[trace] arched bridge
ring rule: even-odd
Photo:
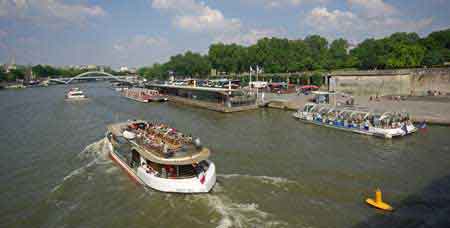
[[[125,79],[130,76],[116,76],[106,72],[100,71],[88,71],[75,76],[71,78],[53,78],[48,81],[50,81],[64,84],[68,84],[75,80],[88,79],[113,79],[119,81],[125,81]]]

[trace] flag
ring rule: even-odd
[[[250,73],[253,73],[254,71],[252,67],[250,65]]]
[[[263,69],[261,66],[261,69],[258,65],[256,66],[257,68],[256,72],[259,74],[259,73],[263,73]]]
[[[205,180],[205,175],[202,175],[200,179],[200,183],[203,184],[204,184]]]
[[[426,132],[427,130],[427,126],[425,121],[423,121],[418,127],[421,133],[422,132]]]

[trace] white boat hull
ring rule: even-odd
[[[115,154],[114,148],[111,143],[107,140],[110,155],[111,159],[117,163],[121,168],[125,170],[130,177],[136,182],[140,184],[145,185],[156,190],[164,192],[185,193],[207,193],[212,189],[216,182],[216,172],[214,163],[208,160],[209,166],[207,171],[202,173],[198,175],[198,177],[178,179],[163,178],[153,175],[153,173],[147,173],[142,167],[138,167],[136,171],[132,169]],[[203,175],[205,176],[202,184],[200,181]]]
[[[87,97],[83,95],[84,96],[66,96],[65,100],[69,101],[84,100],[88,99]]]

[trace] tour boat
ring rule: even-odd
[[[124,90],[121,92],[122,96],[126,97],[133,100],[146,103],[149,102],[155,101],[160,102],[167,101],[168,99],[167,97],[162,95],[156,90],[147,89],[141,88],[132,88],[130,89]]]
[[[184,134],[173,128],[165,124],[134,120],[110,125],[107,128],[106,136],[109,149],[109,156],[136,182],[163,192],[190,193],[207,193],[212,189],[216,181],[216,172],[214,163],[208,159],[210,152],[208,148],[202,146],[199,139]]]
[[[404,136],[416,132],[417,128],[412,123],[408,113],[392,112],[378,113],[355,109],[332,107],[332,106],[313,103],[307,103],[304,107],[293,114],[294,117],[308,123],[329,127],[362,134],[375,136],[385,138],[390,138]]]
[[[78,88],[71,88],[66,95],[66,100],[82,100],[87,99],[86,95],[83,92],[83,91]]]

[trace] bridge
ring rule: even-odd
[[[110,80],[125,81],[130,77],[137,77],[135,76],[116,76],[106,72],[100,71],[88,71],[90,72],[85,72],[75,76],[71,78],[53,78],[49,79],[50,82],[54,82],[62,84],[69,84],[75,80],[80,80],[99,79]]]

